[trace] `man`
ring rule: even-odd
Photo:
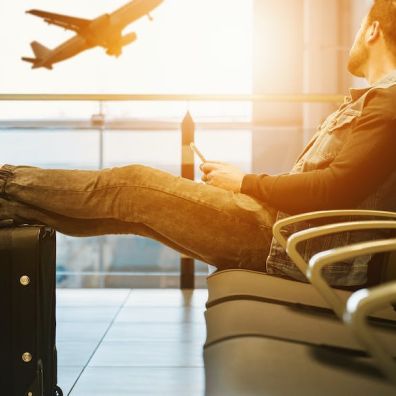
[[[350,53],[349,69],[352,74],[367,79],[371,88],[353,90],[342,106],[324,122],[299,158],[289,174],[277,176],[261,175],[246,175],[234,166],[217,162],[208,162],[201,165],[205,184],[197,183],[154,169],[138,165],[95,171],[46,170],[32,167],[3,166],[0,170],[0,218],[12,218],[22,222],[43,222],[66,234],[77,236],[130,233],[153,238],[183,253],[211,264],[219,269],[234,268],[249,268],[304,281],[303,276],[272,238],[271,228],[276,217],[324,209],[365,208],[396,211],[396,29],[396,2],[391,0],[376,0],[369,14],[363,22]],[[326,276],[333,285],[352,286],[366,283],[368,257],[363,257],[351,263],[341,263],[326,269]],[[349,234],[325,239],[305,245],[305,253],[307,257],[318,250],[350,242],[355,238]]]

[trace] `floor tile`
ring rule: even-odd
[[[165,341],[196,342],[204,342],[206,337],[206,326],[202,323],[162,323],[159,325],[156,323],[142,323],[120,322],[112,325],[105,337],[103,341],[120,341],[124,342],[129,341],[156,341],[160,340]]]
[[[83,396],[98,395],[114,396],[133,395],[171,395],[202,396],[204,392],[203,353],[202,349],[206,336],[204,314],[208,291],[152,290],[98,290],[94,289],[76,290],[67,290],[59,289],[58,293],[57,316],[57,340],[59,371],[59,384],[67,395],[72,386],[71,396]],[[77,383],[75,383],[83,367],[88,364]]]
[[[121,342],[115,341],[113,342],[102,342],[89,364],[90,367],[105,366],[117,367],[120,366],[153,367],[199,367],[203,366],[203,360],[202,358],[203,352],[201,343],[164,342],[160,341],[156,342],[149,342],[145,341],[137,342]]]
[[[75,322],[61,321],[57,323],[56,336],[57,342],[64,341],[99,341],[104,335],[109,326],[109,322]]]
[[[175,396],[204,396],[204,370],[200,368],[173,368],[169,369],[155,368],[105,367],[87,367],[72,392],[70,396],[148,396],[152,395]]]
[[[57,307],[72,306],[76,306],[80,307],[85,306],[97,307],[102,306],[120,306],[126,299],[130,292],[130,289],[57,289]]]
[[[85,366],[93,353],[99,342],[85,341],[61,341],[57,343],[58,359],[58,366]]]
[[[79,375],[82,371],[84,367],[63,366],[59,366],[58,369],[58,384],[61,388],[65,396],[69,393],[72,387],[76,381]]]
[[[120,308],[116,306],[111,307],[67,307],[57,307],[57,322],[105,322],[110,323],[115,317]]]
[[[138,306],[152,306],[183,307],[181,306],[190,307],[205,307],[205,304],[208,298],[208,290],[170,290],[150,289],[138,290],[134,289],[131,292],[125,304],[125,307]]]
[[[115,320],[115,323],[124,322],[130,322],[145,323],[149,322],[166,323],[176,323],[191,322],[204,323],[205,321],[203,311],[204,313],[204,308],[174,307],[126,307],[121,309]]]

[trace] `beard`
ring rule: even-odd
[[[348,70],[353,76],[365,78],[365,67],[369,58],[369,54],[368,50],[364,44],[363,36],[355,42],[350,52],[348,63]]]

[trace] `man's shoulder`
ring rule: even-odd
[[[385,117],[388,118],[396,119],[396,81],[394,84],[386,87],[375,87],[369,90],[365,101],[364,110],[381,114]]]

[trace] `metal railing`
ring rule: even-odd
[[[272,94],[243,95],[238,94],[230,95],[208,94],[196,95],[192,94],[96,94],[0,94],[0,101],[100,101],[104,102],[109,101],[153,101],[182,102],[196,101],[217,102],[265,102],[276,103],[280,102],[293,103],[338,103],[343,101],[344,96],[339,94],[277,94]]]

